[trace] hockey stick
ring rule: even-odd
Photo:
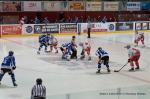
[[[114,72],[120,72],[118,71],[122,70],[122,68],[123,68],[129,63],[127,62],[126,64],[122,66],[119,70],[114,70]]]

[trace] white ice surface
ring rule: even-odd
[[[141,54],[140,62],[141,70],[137,72],[127,72],[130,67],[129,65],[124,68],[120,73],[114,73],[113,70],[119,68],[125,64],[128,58],[127,55],[127,50],[123,47],[127,44],[133,44],[133,34],[121,34],[99,35],[92,35],[92,37],[89,41],[91,42],[92,48],[92,56],[93,60],[91,62],[83,61],[76,61],[66,62],[60,60],[61,54],[60,50],[58,55],[54,54],[49,54],[41,53],[41,55],[37,55],[36,53],[39,45],[37,37],[13,38],[4,38],[0,39],[0,61],[2,61],[4,56],[6,56],[9,50],[13,50],[15,53],[17,68],[15,71],[18,87],[13,89],[10,77],[6,74],[3,79],[0,88],[0,99],[30,99],[31,91],[32,86],[35,84],[35,80],[40,77],[43,79],[43,83],[47,89],[47,99],[53,99],[49,97],[56,96],[52,98],[55,99],[86,99],[88,97],[79,98],[80,94],[84,94],[85,91],[90,93],[95,92],[98,90],[109,90],[117,88],[126,88],[142,86],[150,86],[150,69],[149,65],[150,63],[149,59],[150,53],[150,33],[145,33],[145,42],[147,47],[145,48],[137,47],[141,50]],[[95,74],[96,70],[96,60],[95,51],[99,46],[108,51],[110,55],[110,67],[112,71],[111,74],[103,74],[97,75]],[[60,45],[65,42],[69,42],[72,38],[70,36],[57,37]],[[79,42],[87,40],[86,36],[78,36],[77,41]],[[75,93],[80,93],[72,97],[68,96],[64,98],[61,96],[68,94],[73,94]],[[96,99],[96,98],[86,95],[85,96],[91,97],[87,99]],[[78,56],[80,53],[81,47],[78,47],[79,51]],[[142,98],[131,98],[134,99],[144,99]],[[103,70],[105,73],[105,66]],[[114,99],[119,99],[115,97]],[[110,99],[109,97],[105,99]],[[147,99],[149,98],[144,98]]]

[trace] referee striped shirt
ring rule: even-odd
[[[41,85],[36,84],[38,85],[34,85],[32,89],[31,96],[32,97],[41,97],[46,98],[46,87],[40,84]]]

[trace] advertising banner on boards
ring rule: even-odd
[[[46,24],[43,24],[39,25],[34,25],[34,33],[59,33],[59,24],[50,24],[44,25]]]
[[[60,33],[76,33],[77,31],[77,24],[73,23],[67,23],[69,24],[66,23],[64,24],[60,24]]]
[[[107,23],[91,23],[91,32],[104,32],[115,31],[115,23],[111,22]],[[81,33],[87,33],[87,23],[81,23]]]
[[[34,24],[23,24],[22,27],[22,34],[26,34],[31,35],[29,34],[34,34]]]
[[[135,22],[135,30],[148,30],[149,29],[148,22]]]
[[[116,23],[116,30],[121,30],[119,31],[124,30],[133,30],[133,23],[131,22],[118,22],[120,23]]]
[[[19,25],[2,25],[1,30],[2,28],[1,33],[2,31],[2,35],[21,35],[22,33],[22,27]]]

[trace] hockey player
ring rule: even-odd
[[[41,49],[44,45],[45,49],[45,52],[47,52],[47,47],[49,44],[49,36],[50,34],[45,35],[44,33],[43,35],[39,36],[39,40],[40,46],[37,53],[40,54]]]
[[[58,49],[57,48],[58,42],[56,38],[52,35],[51,35],[49,40],[50,48],[50,52],[52,52],[53,48],[57,51],[54,53],[58,53]]]
[[[105,66],[106,64],[108,74],[110,72],[109,65],[109,56],[107,52],[100,47],[99,47],[96,52],[96,56],[98,56],[98,65],[97,72],[95,73],[100,73],[101,67],[102,62]]]
[[[72,45],[71,48],[72,52],[71,59],[77,59],[77,50],[76,37],[74,36],[72,36],[71,45]]]
[[[130,71],[134,71],[134,62],[136,66],[135,70],[136,69],[137,71],[139,69],[139,65],[140,51],[137,49],[133,48],[129,45],[128,45],[124,47],[128,49],[128,58],[129,56],[128,62],[130,63],[131,69],[128,70]]]
[[[72,44],[70,43],[65,43],[67,44],[62,44],[62,46],[60,48],[61,52],[62,50],[63,56],[62,54],[62,59],[67,59],[69,62],[72,54]]]
[[[86,41],[85,43],[81,43],[79,44],[82,48],[81,57],[80,58],[81,60],[85,58],[85,57],[86,52],[88,56],[88,60],[91,60],[91,58],[90,54],[91,48],[90,44]]]
[[[136,29],[135,34],[135,41],[134,39],[135,46],[138,46],[138,44],[141,40],[142,46],[143,47],[145,47],[144,42],[144,33],[142,32],[138,32]]]
[[[0,79],[0,83],[1,85],[1,81],[3,77],[5,74],[6,73],[8,73],[10,75],[14,86],[17,86],[14,72],[12,72],[16,69],[15,58],[13,55],[15,53],[13,51],[9,51],[9,55],[5,57],[1,65]]]

